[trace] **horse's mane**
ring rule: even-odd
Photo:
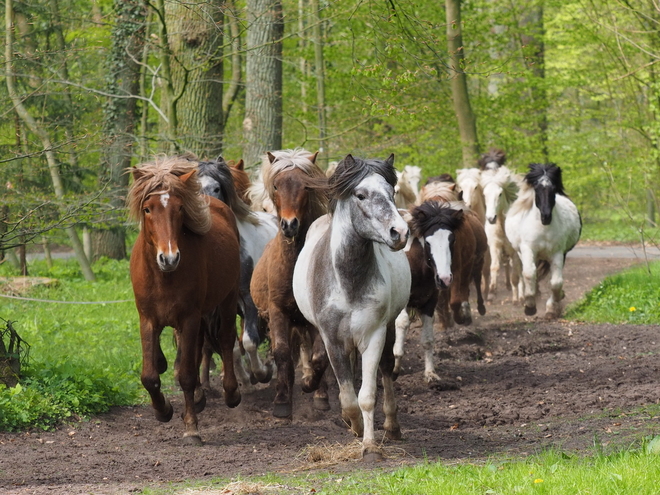
[[[464,210],[460,208],[455,208],[445,203],[434,201],[427,201],[411,210],[411,218],[409,225],[414,236],[421,237],[428,233],[432,233],[440,229],[449,230],[453,232],[462,225],[464,218]]]
[[[368,176],[375,173],[380,175],[394,188],[397,183],[397,176],[394,167],[394,156],[392,153],[386,160],[370,159],[363,159],[349,155],[339,162],[335,171],[329,180],[329,190],[331,198],[329,209],[330,212],[334,212],[338,200],[348,198],[354,189]]]
[[[263,180],[263,175],[261,170],[259,170],[258,176],[252,183],[248,189],[247,193],[252,209],[256,211],[262,211],[262,209],[271,213],[274,213],[275,208],[265,188]]]
[[[502,166],[496,169],[486,169],[481,174],[481,184],[484,189],[489,184],[493,183],[502,188],[506,202],[511,205],[518,196],[519,187],[509,169],[504,166]]]
[[[478,161],[478,164],[481,170],[490,169],[495,169],[499,167],[504,165],[506,161],[506,155],[504,151],[500,149],[496,148],[491,148],[487,153],[482,154]],[[497,166],[489,165],[493,163]]]
[[[313,160],[315,155],[302,148],[298,148],[291,150],[280,150],[269,153],[274,157],[272,164],[268,154],[263,156],[261,171],[263,179],[263,186],[270,199],[274,201],[274,179],[282,172],[298,169],[304,173],[305,186],[308,190],[311,213],[313,218],[323,215],[327,210],[327,193],[328,185],[326,175]]]
[[[427,179],[426,183],[420,192],[420,202],[436,199],[447,202],[456,201],[460,201],[459,193],[456,190],[456,183],[451,175],[446,173],[438,176],[431,177]]]
[[[234,182],[233,174],[230,167],[220,155],[216,160],[204,161],[198,161],[197,165],[200,176],[208,176],[220,184],[226,203],[234,213],[238,219],[244,222],[258,223],[258,220],[249,207],[237,194]]]
[[[130,217],[137,221],[142,222],[143,216],[142,206],[148,197],[157,193],[168,193],[178,196],[182,199],[184,211],[184,225],[192,231],[198,234],[205,234],[210,230],[212,223],[208,198],[201,194],[201,184],[197,175],[196,163],[185,156],[158,156],[151,162],[144,163],[137,167],[127,169],[132,172],[134,181],[129,190],[127,200]],[[186,182],[182,182],[179,177],[184,175],[193,172]]]
[[[543,177],[546,177],[554,187],[556,194],[566,196],[563,185],[561,168],[554,163],[540,164],[542,163],[531,163],[529,166],[530,171],[525,176],[524,180],[533,187],[535,187]]]

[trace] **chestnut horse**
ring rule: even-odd
[[[292,390],[294,382],[294,360],[299,350],[299,339],[310,339],[312,343],[311,369],[306,367],[301,384],[304,392],[316,391],[313,405],[318,409],[329,410],[327,385],[323,377],[328,361],[323,342],[316,328],[302,315],[294,298],[292,287],[294,266],[303,247],[308,230],[312,222],[327,212],[327,180],[322,170],[315,164],[316,156],[303,149],[270,152],[264,157],[261,172],[264,187],[275,207],[279,223],[278,233],[266,247],[254,270],[250,287],[250,291],[261,316],[268,321],[273,355],[277,369],[277,382],[273,416],[287,418],[292,416]]]
[[[244,169],[244,162],[241,158],[237,163],[232,160],[226,162],[230,169],[236,192],[241,199],[249,206],[251,205],[251,200],[248,194],[248,191],[251,185],[250,177]]]
[[[199,370],[202,347],[206,337],[225,362],[223,384],[226,405],[233,408],[240,403],[241,397],[234,371],[232,357],[236,335],[235,324],[239,285],[239,240],[234,214],[220,201],[202,195],[200,183],[196,175],[196,164],[183,157],[160,157],[153,162],[132,169],[134,182],[127,194],[130,216],[141,223],[141,228],[131,255],[130,272],[140,322],[143,362],[141,381],[150,395],[157,421],[168,422],[173,416],[173,407],[161,391],[160,375],[167,369],[167,362],[160,345],[160,336],[165,326],[173,327],[177,348],[174,374],[183,391],[185,404],[182,416],[185,428],[184,441],[201,446],[197,416],[205,406],[204,392],[200,385]]]

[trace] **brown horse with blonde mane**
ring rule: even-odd
[[[130,274],[140,321],[143,362],[141,381],[150,395],[157,421],[168,422],[173,416],[173,407],[161,391],[160,375],[167,370],[167,362],[160,345],[160,336],[165,325],[173,328],[177,347],[174,374],[183,391],[185,404],[182,416],[185,428],[184,439],[188,444],[201,445],[197,416],[203,409],[206,401],[199,377],[200,358],[205,337],[222,357],[224,364],[223,385],[226,405],[233,408],[240,403],[241,397],[234,372],[232,356],[236,335],[235,324],[239,282],[239,240],[234,214],[223,202],[201,195],[201,186],[196,174],[196,164],[183,157],[159,157],[153,162],[131,169],[134,181],[129,191],[128,200],[130,215],[142,225],[133,249],[130,262]]]
[[[327,180],[323,172],[315,163],[316,155],[302,149],[268,152],[262,163],[263,184],[276,209],[279,225],[278,234],[267,246],[252,275],[250,291],[261,316],[268,320],[273,354],[277,369],[277,381],[273,415],[286,418],[292,416],[292,398],[295,360],[300,350],[300,340],[310,340],[312,347],[311,363],[304,370],[301,386],[304,392],[316,391],[313,404],[317,409],[329,410],[327,385],[323,377],[328,361],[323,342],[316,328],[303,317],[294,298],[292,287],[293,271],[299,254],[304,244],[307,232],[312,222],[327,212]]]

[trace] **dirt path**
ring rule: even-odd
[[[587,325],[564,321],[550,322],[522,316],[522,308],[497,300],[483,317],[476,316],[472,327],[454,327],[436,339],[437,370],[461,384],[458,390],[429,389],[424,382],[418,329],[414,327],[408,339],[403,373],[395,384],[404,440],[385,443],[389,458],[377,467],[389,468],[426,459],[460,460],[494,455],[534,453],[548,446],[570,450],[591,448],[596,440],[606,448],[659,432],[658,408],[649,408],[649,413],[630,413],[641,406],[658,403],[658,347],[660,336],[657,326]],[[321,413],[311,409],[311,398],[301,392],[295,398],[293,421],[276,421],[271,414],[274,387],[265,385],[252,394],[245,394],[239,407],[230,411],[219,398],[212,398],[201,415],[200,429],[205,445],[201,448],[181,446],[180,396],[173,399],[176,415],[170,424],[158,424],[149,407],[114,408],[110,413],[48,432],[0,434],[0,494],[36,494],[129,493],[135,489],[166,482],[222,476],[231,477],[318,468],[341,471],[363,468],[362,461],[348,459],[332,463],[323,457],[341,452],[338,446],[358,445],[341,421],[335,385],[331,390],[331,412]],[[572,257],[567,260],[565,288],[568,302],[574,301],[609,274],[636,263],[635,259]],[[376,424],[382,425],[383,416],[379,409]]]

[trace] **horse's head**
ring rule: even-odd
[[[385,244],[392,250],[399,250],[406,246],[409,235],[409,227],[400,215],[394,202],[394,187],[397,181],[393,153],[386,161],[373,159],[366,160],[355,158],[349,154],[339,163],[335,172],[329,181],[332,198],[331,209],[335,215],[349,218],[355,230],[362,238]]]
[[[293,239],[297,237],[303,228],[308,227],[312,221],[325,212],[326,206],[325,191],[327,180],[323,172],[315,163],[318,153],[312,154],[303,150],[296,150],[284,152],[267,153],[268,162],[263,170],[264,185],[275,208],[278,218],[282,235],[289,239]]]
[[[233,181],[229,167],[220,156],[215,161],[198,162],[199,179],[202,187],[203,194],[214,197],[219,200],[228,203],[227,187],[231,184],[233,188]]]
[[[469,169],[461,169],[457,170],[457,183],[461,190],[462,194],[462,198],[468,208],[474,209],[480,203],[483,192],[480,183],[480,170],[475,168]]]
[[[489,223],[495,224],[499,215],[507,210],[516,197],[518,188],[508,168],[503,166],[496,169],[486,169],[481,174],[481,186],[483,191],[486,213],[486,218]]]
[[[491,148],[488,152],[482,154],[478,161],[479,168],[482,170],[496,170],[500,167],[504,165],[506,161],[506,155],[504,151],[500,149],[496,148]]]
[[[530,170],[525,177],[525,181],[533,187],[535,192],[535,206],[540,210],[541,221],[542,225],[549,225],[552,221],[552,212],[554,208],[556,200],[556,194],[564,195],[561,173],[561,169],[553,163],[545,164],[532,163],[528,166]]]
[[[449,288],[453,280],[452,266],[452,255],[456,238],[455,231],[463,222],[464,214],[463,210],[452,208],[446,205],[433,201],[428,201],[412,210],[412,227],[416,237],[420,238],[423,242],[426,263],[434,272],[436,286],[441,289]]]
[[[177,268],[181,259],[179,243],[185,227],[194,233],[205,234],[211,227],[211,219],[207,199],[200,194],[201,186],[196,174],[195,163],[179,157],[174,157],[161,160],[132,169],[134,181],[128,196],[130,216],[141,222],[141,234],[148,245],[152,246],[156,264],[162,272],[171,272]]]

